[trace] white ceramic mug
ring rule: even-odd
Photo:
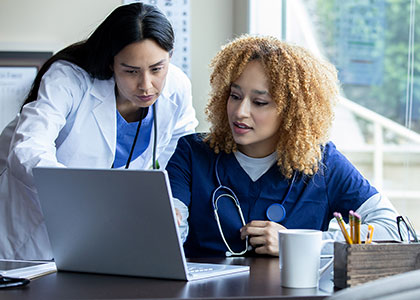
[[[330,266],[333,261],[333,258],[320,270],[320,260],[322,248],[328,243],[334,242],[334,240],[322,240],[322,232],[318,230],[298,229],[291,229],[289,230],[283,230],[279,231],[279,257],[281,272],[281,282],[283,287],[294,288],[313,288],[318,287],[319,278],[322,273]]]

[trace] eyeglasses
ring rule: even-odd
[[[27,285],[30,281],[30,280],[22,278],[16,278],[8,277],[0,275],[0,288],[6,288],[17,287]]]
[[[407,216],[399,216],[396,218],[398,229],[398,231],[401,241],[411,243],[412,241],[415,242],[419,242],[416,232],[410,221]]]

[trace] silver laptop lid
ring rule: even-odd
[[[186,263],[182,245],[180,240],[173,207],[170,199],[171,191],[166,171],[156,170],[79,169],[61,168],[43,168],[34,168],[34,176],[57,268],[62,270],[140,276],[187,280]]]

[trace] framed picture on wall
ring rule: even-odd
[[[0,52],[0,131],[15,117],[29,91],[33,81],[38,71],[42,65],[48,58],[52,56],[52,52]]]

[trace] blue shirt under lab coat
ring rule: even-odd
[[[139,121],[135,122],[128,123],[121,115],[117,109],[117,141],[116,146],[115,159],[113,164],[113,168],[118,168],[125,167],[133,145]],[[131,161],[133,161],[138,157],[145,151],[149,144],[151,135],[153,120],[153,116],[152,109],[148,109],[148,113],[147,114],[140,125],[139,134],[135,145],[134,146],[133,157],[132,155]]]
[[[284,199],[291,181],[286,179],[279,171],[279,167],[275,164],[264,174],[257,181],[253,182],[239,164],[233,154],[221,153],[217,171],[222,185],[231,188],[238,198],[246,223],[255,220],[267,220],[266,211],[269,206],[274,203],[283,203],[286,211],[286,217],[280,224],[290,229],[296,228],[315,229],[326,231],[335,211],[340,212],[344,216],[348,216],[349,210],[355,210],[369,198],[378,192],[336,148],[331,141],[324,148],[320,170],[312,177],[298,175],[288,197]],[[177,149],[167,165],[173,196],[184,202],[189,209],[189,234],[184,246],[186,257],[197,257],[224,256],[227,250],[223,241],[214,216],[214,210],[212,200],[212,193],[218,186],[215,174],[215,163],[217,156],[207,143],[203,143],[201,134],[193,134],[181,138],[178,143]],[[240,238],[239,230],[242,226],[238,212],[232,200],[226,196],[218,200],[218,212],[223,232],[232,250],[241,251],[246,245]]]

